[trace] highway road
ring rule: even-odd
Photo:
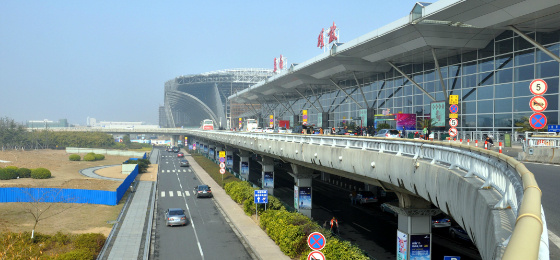
[[[196,198],[193,194],[193,188],[201,183],[189,167],[180,167],[176,153],[170,153],[162,150],[160,154],[159,165],[157,199],[157,211],[154,248],[154,259],[248,259],[252,259],[247,251],[222,214],[212,198]],[[189,220],[188,226],[166,227],[164,212],[169,208],[183,208]],[[186,156],[186,160],[192,160],[191,156]]]

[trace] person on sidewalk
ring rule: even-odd
[[[355,189],[353,190],[352,191],[350,195],[351,205],[357,204],[356,203],[356,199],[357,193]]]
[[[339,228],[337,219],[333,216],[333,217],[330,222],[331,230],[330,228],[331,233],[339,235]]]

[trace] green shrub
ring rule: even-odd
[[[94,154],[86,154],[83,159],[85,160],[83,161],[95,161],[96,159]]]
[[[4,168],[0,168],[0,180],[8,180],[17,178],[17,173],[14,173],[14,172]]]
[[[305,250],[307,241],[306,242],[307,237],[300,225],[293,225],[293,219],[306,218],[306,217],[298,213],[292,213],[281,210],[266,210],[261,216],[260,224],[262,228],[269,236],[280,248],[286,255],[292,258],[296,257],[302,253]]]
[[[74,242],[75,247],[78,249],[83,249],[93,253],[96,254],[101,251],[106,239],[103,234],[97,233],[89,233],[85,234],[82,234],[78,235],[78,236]]]
[[[96,154],[94,156],[96,161],[97,160],[101,160],[105,159],[105,156],[101,154]]]
[[[69,156],[69,160],[72,161],[79,161],[81,160],[81,156],[77,154],[73,154]]]
[[[18,167],[14,166],[7,166],[6,165],[5,170],[7,173],[7,175],[11,177],[11,179],[16,179],[18,176],[18,172],[17,174]]]
[[[230,182],[225,185],[225,190],[228,195],[230,195],[231,198],[238,203],[243,205],[245,200],[252,198],[254,191],[250,183],[246,182]]]
[[[22,178],[30,178],[31,176],[31,170],[27,168],[19,168],[17,172],[19,177]]]
[[[86,249],[76,249],[62,254],[57,257],[56,259],[62,260],[66,260],[85,259],[95,259],[95,257],[94,253]]]
[[[31,178],[36,179],[46,179],[51,177],[51,173],[48,169],[42,168],[36,168],[31,171]]]
[[[55,247],[61,247],[71,242],[71,237],[67,234],[61,233],[63,232],[58,231],[56,234],[51,237],[51,241],[57,246]]]

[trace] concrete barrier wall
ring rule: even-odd
[[[518,160],[521,161],[534,162],[547,163],[556,164],[560,164],[560,148],[542,147],[530,147],[525,149],[527,150],[518,153]],[[533,150],[532,154],[529,153],[529,149]]]
[[[119,156],[124,156],[140,158],[145,158],[146,154],[145,152],[139,152],[131,151],[119,150],[105,149],[83,148],[67,147],[66,150],[67,153],[77,154],[82,153],[88,153],[92,152],[98,154],[103,154]]]

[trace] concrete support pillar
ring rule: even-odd
[[[230,147],[225,147],[226,155],[226,168],[230,168],[229,169],[233,168],[233,155],[234,157],[233,149]]]
[[[202,149],[201,150],[203,154],[207,155],[208,153],[208,143],[206,142],[201,142]]]
[[[297,211],[311,218],[312,202],[312,177],[313,169],[298,165],[294,164],[290,164],[294,173],[290,173],[294,176],[294,206]]]
[[[240,163],[240,168],[239,166],[241,178],[243,180],[247,180],[249,176],[249,157],[251,156],[251,152],[242,150],[239,151]]]
[[[215,160],[216,155],[215,154],[216,149],[216,145],[212,144],[208,144],[208,157],[213,160]]]
[[[273,193],[274,187],[274,162],[273,158],[265,156],[262,156],[262,160],[260,163],[262,166],[262,178],[261,176],[262,184],[262,188],[266,190],[268,190],[268,194],[273,195],[275,194]]]
[[[398,220],[397,241],[395,241],[397,246],[397,259],[412,259],[420,256],[425,257],[421,259],[431,259],[432,246],[431,221],[431,216],[435,215],[441,212],[439,209],[430,209],[430,202],[413,195],[397,192],[397,195],[399,199],[399,206],[392,209],[398,213]]]
[[[177,146],[177,144],[178,136],[176,135],[172,135],[171,138],[171,146]]]

